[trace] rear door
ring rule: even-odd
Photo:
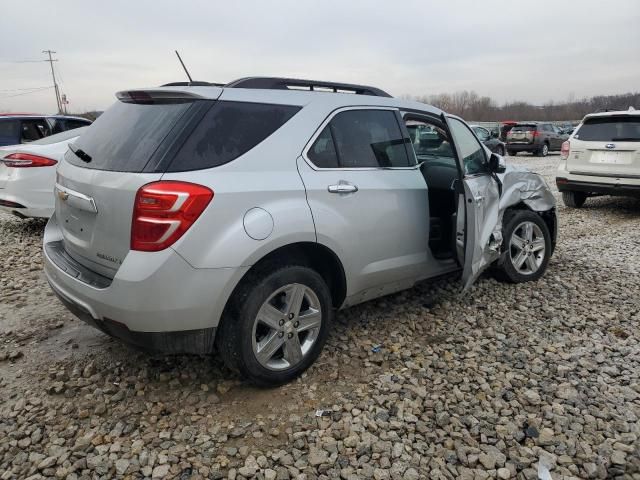
[[[182,128],[182,122],[197,106],[198,102],[186,99],[165,99],[154,100],[149,97],[139,103],[135,101],[119,101],[110,108],[71,145],[58,169],[56,185],[55,218],[62,231],[65,249],[76,260],[89,268],[106,276],[113,277],[129,250],[132,211],[136,194],[141,186],[161,178],[162,172],[155,173],[153,169],[145,170],[146,165],[162,157],[171,148],[164,138],[175,138],[170,133],[175,128]]]
[[[567,160],[567,168],[571,173],[616,178],[627,178],[640,179],[640,115],[620,115],[616,116],[587,118],[570,139],[570,154]]]
[[[458,202],[459,208],[458,217],[465,219],[463,232],[458,231],[458,238],[461,245],[459,249],[463,257],[458,259],[463,267],[462,279],[463,288],[467,290],[477,278],[498,256],[498,247],[501,239],[493,238],[498,221],[500,193],[498,184],[489,170],[486,150],[473,133],[467,124],[458,118],[450,116],[443,116],[452,135],[460,168],[463,173],[462,185],[464,190],[464,202]]]
[[[313,217],[319,242],[333,249],[344,262],[349,288],[348,295],[361,294],[361,300],[388,292],[383,289],[371,289],[413,279],[423,275],[428,252],[429,220],[427,187],[400,125],[395,109],[370,107],[360,108],[352,107],[336,112],[320,128],[298,160],[298,168],[307,192],[307,198]]]

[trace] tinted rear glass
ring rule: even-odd
[[[212,106],[186,141],[168,168],[172,172],[205,169],[215,167],[229,162],[241,156],[259,144],[278,129],[300,110],[300,107],[268,104],[226,101],[218,101]]]
[[[640,118],[636,117],[609,117],[607,118],[597,118],[587,120],[578,130],[573,137],[583,141],[599,141],[603,142],[624,141],[640,141]]]
[[[528,131],[535,130],[537,126],[535,125],[515,125],[511,130],[511,132],[523,132]]]
[[[136,104],[117,101],[94,122],[73,145],[91,157],[91,162],[84,162],[69,150],[65,156],[65,160],[72,164],[86,168],[111,171],[140,172],[171,129],[190,107],[192,103]]]

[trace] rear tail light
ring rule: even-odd
[[[57,164],[57,161],[46,157],[25,153],[13,153],[1,160],[8,167],[19,168],[44,167],[53,166]]]
[[[175,243],[193,224],[202,213],[213,198],[214,192],[206,187],[191,183],[176,181],[160,181],[145,185],[138,190],[135,201],[132,221],[131,242],[131,249],[141,251],[160,251]]]
[[[563,143],[561,147],[561,159],[565,161],[568,157],[570,153],[570,141],[568,140],[564,142]]]

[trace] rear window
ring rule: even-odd
[[[511,132],[524,132],[529,131],[536,130],[537,125],[525,124],[521,125],[518,125],[514,126],[511,130]]]
[[[141,172],[151,157],[168,133],[189,108],[193,102],[152,104],[139,104],[118,101],[102,114],[73,145],[73,149],[79,149],[92,158],[90,162],[85,162],[69,150],[65,156],[65,160],[72,164],[86,168],[112,171]]]
[[[586,120],[584,124],[575,133],[574,138],[584,141],[599,141],[603,142],[626,141],[631,141],[635,142],[640,141],[640,117],[606,117],[604,118],[595,118]]]
[[[227,101],[218,101],[211,107],[186,141],[169,166],[168,171],[173,172],[205,169],[223,165],[243,155],[263,141],[277,130],[299,111],[300,107],[281,105]]]
[[[31,145],[45,145],[57,143],[68,140],[72,138],[80,136],[87,128],[86,126],[79,129],[72,130],[59,133],[31,142]]]

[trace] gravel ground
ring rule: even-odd
[[[546,276],[532,284],[506,285],[484,276],[465,297],[457,295],[455,279],[430,283],[340,313],[322,357],[298,382],[273,390],[256,390],[235,377],[216,358],[154,356],[128,348],[75,320],[50,293],[41,271],[40,246],[43,222],[18,220],[0,213],[0,254],[4,268],[0,277],[0,478],[177,478],[342,479],[538,478],[539,463],[550,470],[551,478],[640,478],[640,235],[640,200],[602,197],[588,200],[583,210],[568,210],[559,204],[560,240]],[[508,161],[529,166],[552,180],[558,157],[519,156]]]

